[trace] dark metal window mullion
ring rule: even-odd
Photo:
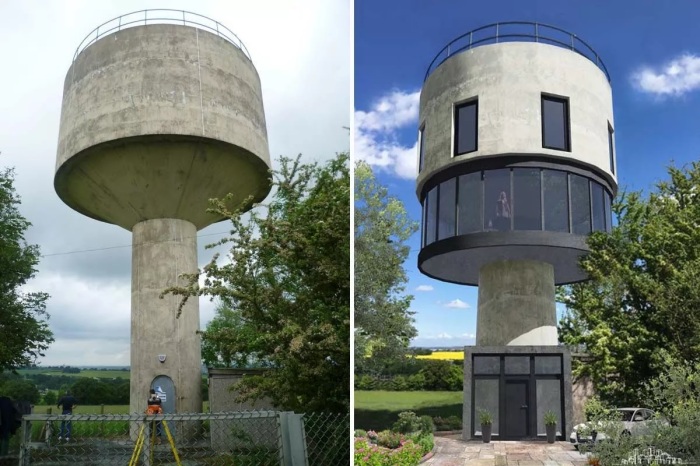
[[[571,182],[572,174],[567,173],[566,177],[567,181],[566,185],[567,189],[568,209],[568,229],[569,233],[573,233],[573,213],[572,209],[571,188]]]
[[[540,176],[540,195],[541,217],[541,221],[540,230],[543,231],[545,230],[545,205],[544,201],[545,193],[544,174],[544,170],[540,168],[539,172]]]
[[[515,200],[514,191],[514,171],[511,167],[509,170],[510,188],[510,195],[511,199],[510,206],[510,230],[513,231],[515,230],[514,225],[515,203],[514,198]]]
[[[455,177],[455,193],[454,206],[455,212],[454,216],[455,222],[454,220],[453,236],[457,236],[459,232],[459,194],[460,176]]]

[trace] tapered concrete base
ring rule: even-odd
[[[156,219],[139,222],[133,227],[131,344],[130,413],[144,413],[152,382],[159,376],[170,377],[175,393],[167,393],[168,400],[164,405],[165,412],[171,410],[178,413],[202,412],[201,387],[201,342],[197,332],[199,328],[199,308],[197,299],[189,299],[180,317],[175,318],[181,297],[169,295],[160,300],[160,295],[166,288],[186,283],[179,277],[182,273],[197,273],[196,228],[191,222],[175,219]]]
[[[508,346],[513,345],[554,346],[558,345],[555,300],[554,270],[551,264],[536,261],[522,260],[492,262],[482,267],[479,274],[478,304],[476,346]]]

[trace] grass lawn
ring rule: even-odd
[[[102,405],[77,405],[72,413],[76,415],[83,414],[101,414]],[[104,405],[104,414],[129,414],[129,405]],[[60,409],[55,406],[35,405],[33,411],[34,414],[46,414],[48,408],[52,408],[52,414],[59,414],[61,413]]]
[[[398,418],[398,414],[403,411],[413,411],[418,415],[440,416],[442,417],[457,416],[461,418],[462,412],[463,391],[452,392],[442,391],[356,391],[354,393],[355,412],[355,428],[359,429],[379,431],[390,428]]]

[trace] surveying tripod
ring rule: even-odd
[[[165,420],[160,421],[150,420],[151,425],[150,454],[151,455],[149,464],[153,464],[152,463],[156,432],[156,422],[161,422],[174,456],[175,460],[177,466],[182,466],[175,444],[174,439]],[[144,422],[140,429],[132,455],[128,466],[137,466],[139,462],[139,458],[145,442],[145,432],[146,422]]]

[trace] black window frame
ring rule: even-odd
[[[615,168],[614,147],[614,130],[612,126],[608,120],[608,143],[609,147],[610,167],[611,172],[614,176],[615,172]]]
[[[478,97],[474,97],[454,105],[453,116],[454,123],[453,140],[453,157],[456,157],[478,151],[478,142],[479,136],[478,132],[479,112]],[[463,152],[458,152],[459,142],[459,112],[461,108],[472,106],[475,106],[474,131],[474,148],[475,149]]]
[[[423,170],[424,162],[424,144],[423,137],[424,139],[425,122],[419,128],[418,142],[419,162],[419,174]]]
[[[570,109],[570,101],[568,97],[561,96],[545,93],[541,93],[541,125],[542,147],[547,149],[571,152],[571,132]],[[545,101],[549,101],[563,104],[565,117],[564,126],[564,131],[565,147],[563,148],[559,147],[547,146],[545,142]]]

